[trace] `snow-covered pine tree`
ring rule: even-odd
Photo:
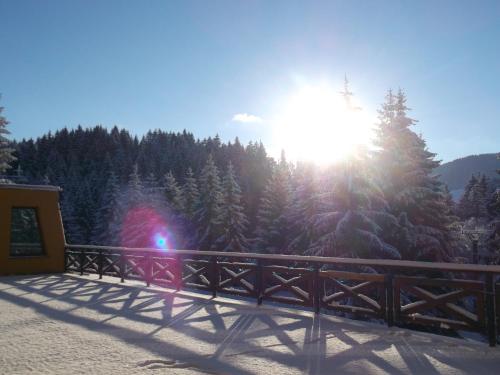
[[[382,192],[375,182],[372,169],[364,151],[360,151],[357,155],[353,156],[338,170],[332,187],[326,196],[331,198],[325,201],[325,212],[317,214],[315,220],[315,229],[319,234],[316,242],[311,246],[309,253],[316,255],[369,258],[400,259],[401,255],[396,248],[384,240],[384,235],[388,235],[387,230],[398,227],[397,219],[386,210],[387,206]]]
[[[95,192],[95,186],[91,185],[93,179],[90,175],[89,178],[80,182],[76,190],[76,194],[73,197],[75,204],[75,213],[83,238],[83,243],[90,243],[92,235],[92,230],[94,226],[95,214],[97,207],[97,203],[95,200],[96,195]]]
[[[27,183],[28,181],[25,175],[20,163],[19,163],[16,169],[15,174],[16,179],[16,183],[20,184]]]
[[[241,201],[242,197],[241,190],[236,178],[235,172],[231,162],[229,162],[226,173],[223,179],[223,205],[221,215],[221,226],[222,234],[216,241],[218,249],[222,251],[243,252],[247,251],[249,246],[246,238],[244,234],[248,223]]]
[[[314,165],[300,163],[295,170],[293,177],[293,181],[295,181],[295,187],[293,191],[290,204],[286,211],[286,218],[289,225],[290,240],[288,244],[288,252],[295,254],[302,255],[309,250],[316,240],[315,231],[315,218],[321,211],[323,206],[321,200],[322,196]]]
[[[133,166],[132,172],[129,176],[127,187],[127,205],[132,208],[134,205],[141,204],[144,200],[144,186],[138,171],[138,166],[136,162]]]
[[[146,229],[148,225],[148,223],[144,221],[144,215],[149,208],[144,206],[146,199],[144,191],[144,186],[138,171],[138,166],[136,162],[133,167],[132,172],[129,176],[124,203],[124,209],[123,220],[121,230],[121,245],[128,247],[145,247],[150,245],[150,239],[146,237],[149,234]]]
[[[99,207],[96,211],[96,216],[94,222],[94,226],[92,236],[92,243],[98,245],[120,245],[121,225],[122,215],[121,208],[121,192],[117,177],[112,171],[108,178],[104,192],[101,198]]]
[[[155,191],[159,188],[159,184],[157,179],[155,175],[152,172],[148,174],[144,182],[144,187],[146,191],[148,194]]]
[[[485,175],[483,174],[478,181],[473,187],[471,193],[471,201],[473,208],[473,216],[477,218],[485,218],[488,216],[487,207],[487,203],[488,199],[489,191],[488,181]]]
[[[164,176],[164,182],[165,194],[166,200],[169,205],[174,211],[177,216],[183,213],[185,208],[185,203],[182,189],[179,186],[172,172],[170,171]]]
[[[396,96],[390,90],[386,97],[386,101],[379,114],[379,121],[375,143],[379,149],[376,153],[375,157],[378,164],[381,187],[388,202],[391,213],[396,216],[405,213],[409,222],[413,224],[416,237],[415,249],[400,249],[402,253],[410,255],[411,259],[430,260],[449,260],[450,248],[450,236],[449,227],[451,220],[447,209],[443,185],[432,172],[440,163],[435,159],[435,154],[428,151],[424,140],[410,129],[417,122],[407,116],[408,109],[405,95],[400,89]]]
[[[265,188],[262,196],[257,214],[257,224],[253,246],[256,252],[265,253],[282,253],[286,251],[288,239],[288,225],[286,215],[286,210],[289,206],[291,198],[290,175],[290,169],[283,153],[280,162],[275,168],[270,179]]]
[[[163,194],[162,189],[155,175],[153,172],[149,173],[144,182],[144,190],[145,198],[144,202],[152,208],[159,211],[163,211],[165,208],[165,198]]]
[[[317,238],[307,252],[314,255],[374,258],[386,258],[397,259],[401,257],[397,249],[386,241],[384,237],[389,235],[389,231],[398,227],[396,218],[386,211],[387,205],[382,192],[374,178],[374,169],[368,157],[366,149],[359,147],[344,163],[333,170],[332,185],[320,194],[322,211],[315,215],[314,222],[314,228]],[[347,78],[341,93],[344,99],[346,111],[354,116],[361,108],[353,106],[352,99],[353,93],[349,90]],[[348,122],[343,126],[349,126]]]
[[[184,198],[184,215],[188,220],[192,220],[194,216],[199,203],[199,192],[197,183],[192,170],[189,166],[186,173],[185,180],[182,190]]]
[[[473,175],[472,175],[464,189],[464,193],[462,195],[458,204],[457,210],[459,215],[461,219],[465,220],[473,216],[473,211],[474,209],[472,203],[472,192],[474,188],[478,182],[477,178]]]
[[[0,175],[3,175],[7,170],[11,168],[11,163],[17,159],[13,156],[14,149],[10,145],[8,138],[6,136],[10,134],[7,128],[7,126],[9,123],[6,118],[2,114],[4,107],[0,107]],[[0,177],[0,183],[3,181]],[[2,182],[8,182],[7,180]]]
[[[200,197],[198,207],[195,214],[194,223],[197,227],[196,234],[197,247],[202,250],[211,250],[215,249],[215,241],[221,234],[221,218],[223,199],[219,174],[218,169],[211,154],[210,154],[200,176]]]
[[[454,216],[456,216],[457,206],[447,185],[444,185],[444,191],[445,203],[447,210],[447,214],[454,217],[454,221],[458,218]]]
[[[77,171],[75,171],[67,176],[62,184],[61,213],[64,225],[66,241],[71,244],[85,244],[85,237],[83,229],[82,229],[78,215],[78,208],[77,204],[79,203],[75,197],[79,196],[80,183]]]

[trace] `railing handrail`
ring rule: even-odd
[[[431,271],[468,272],[477,273],[500,274],[500,266],[495,265],[462,264],[456,263],[434,262],[399,260],[373,259],[332,257],[313,256],[274,254],[246,253],[234,252],[226,252],[195,250],[165,250],[153,248],[133,248],[110,246],[65,244],[66,249],[83,250],[96,250],[139,253],[150,253],[166,255],[191,255],[214,256],[237,258],[246,258],[281,261],[292,261],[312,263],[338,264],[364,266],[385,267],[400,269],[407,269]]]

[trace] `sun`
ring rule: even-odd
[[[351,95],[348,101],[342,93],[325,84],[319,85],[307,85],[303,86],[284,100],[278,111],[278,115],[273,125],[273,144],[285,150],[288,158],[295,161],[310,161],[320,164],[328,164],[347,157],[360,146],[369,146],[371,142],[373,119],[361,107]]]

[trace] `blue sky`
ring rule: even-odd
[[[393,2],[365,1],[320,2],[274,1],[18,1],[0,0],[0,94],[13,138],[34,137],[65,126],[118,125],[140,135],[149,129],[190,130],[199,138],[217,134],[225,141],[238,136],[244,142],[261,139],[268,147],[273,148],[270,128],[278,103],[301,83],[327,82],[340,89],[344,74],[348,74],[352,89],[367,112],[376,112],[388,88],[402,87],[407,93],[413,117],[420,121],[414,129],[423,135],[432,151],[445,161],[469,154],[500,151],[500,1],[397,1]],[[231,120],[237,113],[258,116],[263,121],[243,123]]]

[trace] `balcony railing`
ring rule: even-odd
[[[311,308],[318,314],[323,310],[335,311],[348,317],[373,318],[383,321],[389,326],[396,324],[408,327],[431,327],[436,330],[465,330],[478,332],[487,336],[490,345],[495,346],[497,342],[497,329],[500,318],[500,284],[496,283],[500,270],[500,266],[386,260],[262,254],[254,253],[234,253],[188,250],[167,251],[155,249],[111,247],[85,245],[66,245],[66,270],[81,273],[93,273],[119,277],[122,282],[126,279],[143,280],[147,285],[154,284],[176,289],[192,288],[210,291],[214,297],[219,293],[255,298],[258,304],[269,301]]]

